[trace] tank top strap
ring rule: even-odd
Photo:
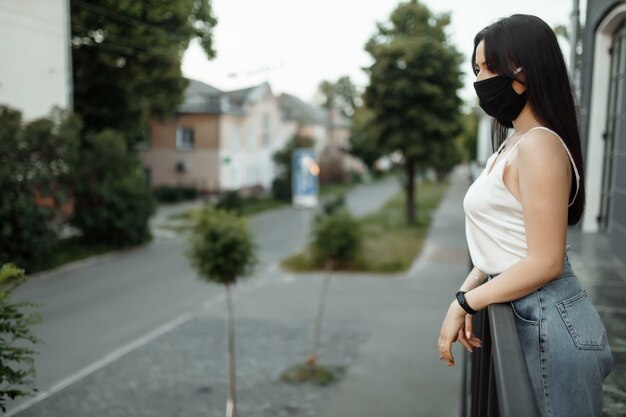
[[[568,207],[572,205],[576,198],[579,190],[580,184],[580,176],[577,168],[569,149],[561,137],[554,131],[546,127],[542,126],[537,126],[532,128],[522,135],[522,136],[513,147],[507,156],[511,154],[517,147],[522,140],[532,131],[536,129],[542,129],[552,133],[559,139],[561,143],[564,147],[569,157],[575,175],[576,181],[576,190],[571,202],[568,205]]]

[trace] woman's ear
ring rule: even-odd
[[[517,94],[521,94],[526,91],[526,89],[525,85],[520,82],[516,80],[513,80],[512,85],[513,89],[515,90]]]

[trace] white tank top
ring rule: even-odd
[[[544,129],[556,135],[565,147],[571,161],[576,179],[576,192],[569,206],[573,203],[578,192],[580,177],[570,152],[564,142],[555,132],[542,126],[538,126],[527,131],[508,152],[492,167],[493,163],[502,147],[489,158],[484,169],[468,189],[464,198],[463,205],[466,216],[466,238],[473,265],[481,271],[488,274],[500,273],[527,256],[527,243],[521,202],[508,190],[502,179],[506,161],[514,155],[519,144],[530,131],[537,129]]]

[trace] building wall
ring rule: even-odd
[[[254,103],[249,103],[246,109],[247,113],[246,117],[227,115],[223,115],[220,120],[221,125],[219,154],[221,163],[220,168],[221,188],[226,190],[247,189],[260,186],[267,190],[271,189],[271,185],[276,171],[272,158],[273,153],[284,146],[286,140],[281,134],[281,113],[276,98],[272,95],[271,90],[267,89],[261,99]]]
[[[70,70],[68,60],[68,0],[0,0],[0,54],[3,63],[0,67],[0,104],[6,104],[21,110],[26,121],[48,115],[52,106],[57,105],[63,108],[68,108],[70,100]]]
[[[588,0],[587,12],[583,43],[583,64],[581,76],[582,82],[580,108],[580,122],[583,141],[583,153],[585,158],[587,206],[582,224],[583,232],[601,232],[606,233],[615,256],[626,263],[626,93],[626,74],[621,75],[618,99],[618,112],[616,119],[616,131],[613,161],[613,183],[611,189],[612,202],[609,211],[609,223],[607,231],[602,231],[596,219],[600,211],[600,194],[602,187],[602,175],[603,159],[605,154],[603,134],[606,129],[608,101],[608,85],[610,61],[609,48],[614,33],[618,25],[626,15],[626,1],[595,0]]]
[[[219,117],[214,115],[194,114],[185,114],[177,116],[166,122],[152,121],[151,126],[151,139],[145,150],[140,150],[140,157],[145,166],[149,169],[152,186],[170,185],[193,186],[204,192],[214,192],[220,189],[218,141],[219,135]],[[193,129],[195,146],[193,150],[177,150],[176,139],[176,131],[178,127],[188,127]],[[176,165],[182,162],[186,167],[185,172],[179,172]]]

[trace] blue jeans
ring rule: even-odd
[[[599,417],[603,415],[602,394],[602,384],[613,368],[614,359],[608,342],[605,328],[599,315],[581,286],[567,258],[561,273],[539,290],[510,303],[514,313],[517,331],[535,395],[542,417]]]

